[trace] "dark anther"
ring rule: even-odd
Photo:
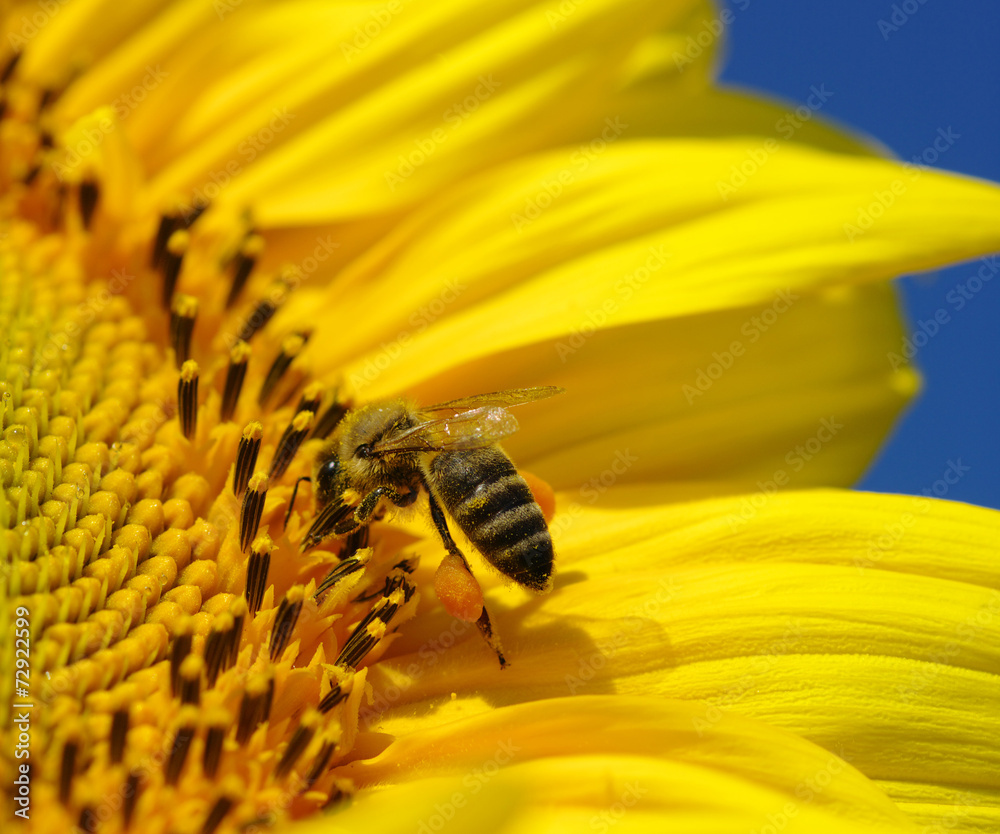
[[[79,187],[79,199],[82,222],[85,229],[89,229],[91,222],[99,197],[99,189],[97,183],[91,180],[84,180]]]
[[[117,764],[121,763],[123,759],[124,749],[129,723],[129,712],[127,708],[123,708],[116,711],[113,716],[110,737],[109,752],[109,756],[111,764]]]
[[[197,424],[199,368],[197,363],[191,359],[183,363],[178,386],[178,411],[182,433],[189,441],[195,437]]]
[[[176,363],[179,367],[190,358],[190,349],[194,326],[198,312],[198,300],[191,296],[179,294],[174,299],[172,304],[169,328],[170,342],[174,350]]]
[[[285,430],[280,440],[271,464],[269,475],[272,479],[280,478],[287,469],[299,447],[306,438],[312,426],[315,414],[309,410],[297,414]]]
[[[161,267],[163,279],[162,300],[164,309],[170,309],[173,295],[180,272],[182,263],[190,242],[190,234],[184,230],[177,230],[170,235],[161,258]]]
[[[220,414],[221,421],[226,422],[231,420],[236,408],[246,374],[251,351],[250,345],[243,341],[237,341],[230,350],[230,362],[225,383]]]
[[[238,497],[244,492],[256,464],[262,440],[263,426],[259,421],[251,421],[244,429],[239,445],[233,479],[233,493]]]
[[[282,343],[281,350],[269,370],[258,397],[258,404],[262,406],[274,390],[295,359],[308,341],[309,334],[299,333],[287,337]]]
[[[293,586],[286,594],[279,606],[275,619],[270,641],[269,656],[271,662],[278,662],[290,640],[302,608],[304,595],[301,587]]]
[[[246,578],[245,593],[249,615],[252,619],[259,610],[262,603],[267,584],[270,561],[270,552],[272,548],[271,538],[262,536],[254,541],[248,561]]]
[[[242,501],[240,521],[240,544],[242,552],[246,552],[257,532],[261,518],[269,482],[267,476],[263,473],[257,473],[251,477]]]
[[[264,247],[264,240],[260,235],[250,234],[244,240],[234,261],[234,276],[226,303],[227,308],[231,307],[243,289]]]

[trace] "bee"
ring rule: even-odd
[[[550,590],[554,556],[552,542],[544,515],[526,481],[496,442],[518,430],[518,422],[506,409],[552,397],[564,390],[553,386],[500,391],[454,400],[419,410],[403,398],[368,404],[346,414],[333,440],[316,455],[313,480],[320,511],[307,535],[307,542],[351,534],[370,523],[384,500],[399,508],[411,506],[421,493],[427,493],[432,520],[448,553],[435,576],[435,590],[449,614],[476,624],[504,667],[506,662],[483,602],[482,591],[449,531],[448,516],[493,567],[520,586],[541,593]]]

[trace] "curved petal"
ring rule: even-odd
[[[382,834],[412,834],[415,830],[421,833],[439,831],[452,819],[458,819],[466,830],[485,833],[509,831],[508,822],[523,805],[523,786],[507,783],[491,785],[491,789],[470,802],[460,800],[461,808],[454,801],[466,786],[458,779],[444,778],[416,780],[377,791],[364,792],[351,800],[350,807],[335,809],[337,813],[294,824],[286,824],[279,829],[290,834],[342,834],[358,832],[378,832]]]
[[[557,489],[572,490],[574,501],[587,505],[625,484],[667,480],[676,486],[678,500],[758,489],[757,482],[780,478],[784,487],[854,484],[869,464],[898,413],[919,385],[915,373],[906,367],[894,370],[885,355],[898,348],[902,337],[895,294],[886,284],[802,297],[787,305],[778,295],[761,306],[597,330],[586,321],[568,337],[497,353],[452,369],[410,392],[422,403],[437,402],[484,385],[497,390],[525,385],[561,385],[567,393],[517,413],[523,428],[503,443],[519,466],[542,476]]]
[[[675,19],[689,4],[683,0],[667,3],[644,0],[598,0],[574,7],[572,13],[560,16],[551,3],[516,2],[471,8],[465,0],[418,11],[418,4],[403,8],[396,32],[391,25],[346,67],[333,70],[348,81],[329,85],[323,92],[342,98],[346,106],[249,170],[224,197],[237,205],[252,201],[263,224],[278,225],[382,212],[395,205],[408,204],[470,172],[530,150],[553,145],[574,135],[583,121],[580,101],[599,101],[614,82],[615,70],[640,38]],[[377,72],[383,85],[358,97],[356,74]]]
[[[753,136],[789,140],[839,153],[892,156],[890,151],[874,139],[848,127],[828,122],[821,110],[834,94],[823,85],[802,88],[802,98],[810,103],[806,106],[780,101],[761,91],[750,91],[719,84],[714,75],[719,51],[724,53],[728,32],[747,7],[732,6],[721,9],[706,0],[692,6],[684,19],[667,29],[648,36],[634,51],[623,70],[621,86],[615,90],[602,113],[615,114],[629,125],[629,138],[698,136],[702,137]],[[599,135],[605,124],[597,117],[579,139],[588,142]]]
[[[370,760],[356,761],[340,770],[362,788],[449,774],[463,775],[452,798],[436,810],[440,819],[453,815],[457,823],[466,809],[476,809],[494,786],[520,785],[525,805],[510,828],[517,831],[577,829],[586,820],[595,831],[622,822],[625,830],[681,830],[686,831],[749,830],[772,823],[810,832],[850,830],[907,831],[912,827],[901,813],[857,771],[830,753],[771,727],[729,715],[707,730],[699,728],[699,708],[689,703],[629,697],[582,697],[521,704],[427,728],[417,721],[390,722],[399,736],[382,754]],[[376,796],[389,802],[395,788],[381,788]]]
[[[640,491],[623,487],[594,508],[570,504],[552,523],[559,567],[554,594],[542,603],[509,593],[493,595],[494,619],[512,665],[499,675],[494,658],[474,640],[474,629],[456,627],[442,615],[424,614],[375,673],[375,704],[364,714],[372,722],[383,712],[393,721],[417,713],[430,722],[453,692],[469,692],[464,708],[473,712],[529,698],[616,692],[698,700],[707,727],[731,711],[769,721],[833,750],[870,777],[890,783],[925,785],[923,814],[953,801],[938,788],[983,795],[981,815],[1000,809],[1000,719],[997,670],[1000,665],[1000,575],[994,544],[1000,537],[1000,513],[922,498],[832,492],[766,493],[686,505],[634,508]],[[942,472],[942,483],[961,474]]]
[[[96,14],[75,14],[35,52],[48,56],[72,33],[107,56],[65,93],[57,108],[58,118],[70,122],[101,104],[121,104],[125,130],[149,166],[152,205],[193,189],[240,212],[250,203],[262,225],[289,225],[383,213],[413,202],[469,172],[528,151],[559,144],[575,137],[591,116],[581,102],[599,106],[617,83],[619,67],[640,39],[679,18],[691,4],[688,0],[593,0],[566,14],[549,2],[514,0],[485,6],[458,0],[442,3],[335,3],[301,0],[291,3],[182,3],[153,17],[151,8],[129,20],[139,31],[114,51],[113,40],[92,33]]]
[[[330,288],[304,292],[288,305],[283,324],[307,318],[337,333],[337,340],[313,351],[318,372],[358,374],[394,341],[399,351],[367,393],[373,396],[408,389],[457,365],[489,354],[568,335],[604,311],[611,311],[601,328],[767,303],[779,289],[800,292],[872,281],[984,254],[1000,246],[1000,191],[992,185],[914,169],[908,172],[894,163],[824,153],[792,145],[782,146],[726,201],[718,191],[752,154],[757,140],[633,142],[612,143],[592,162],[567,150],[496,170],[449,193],[353,265]],[[847,229],[874,204],[878,218],[851,240]],[[535,206],[536,219],[521,226],[527,207]]]
[[[715,86],[702,90],[674,89],[660,79],[623,91],[618,109],[629,124],[631,137],[695,137],[716,138],[736,136],[758,136],[758,143],[769,137],[780,142],[792,140],[796,143],[842,154],[893,156],[888,148],[848,127],[832,122],[818,111],[833,94],[822,87],[814,94],[810,88],[803,89],[803,97],[817,105],[816,109],[772,98],[761,92],[728,86]]]

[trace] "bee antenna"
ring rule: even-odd
[[[297,491],[300,483],[304,481],[312,482],[310,476],[302,476],[296,480],[293,491],[283,522],[282,533],[286,528],[292,512],[297,495]]]

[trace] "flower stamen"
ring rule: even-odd
[[[240,517],[240,552],[245,552],[257,533],[261,518],[269,484],[269,480],[266,474],[262,472],[258,472],[250,478],[247,490],[244,495]]]
[[[165,764],[164,777],[165,783],[172,786],[176,785],[186,762],[190,747],[196,733],[197,725],[198,711],[196,707],[187,706],[183,709],[180,715],[179,723],[172,742],[167,760]]]
[[[286,428],[280,440],[270,467],[269,476],[273,479],[279,478],[284,474],[297,451],[310,432],[314,421],[314,412],[308,410],[297,413],[290,424]]]
[[[225,303],[227,309],[233,305],[242,291],[264,248],[264,238],[257,234],[251,232],[242,242],[234,262],[234,275],[228,296]]]
[[[190,245],[190,233],[186,230],[182,229],[174,232],[169,237],[161,260],[162,286],[162,302],[164,309],[170,309],[174,292],[184,258]]]
[[[182,663],[180,671],[180,700],[182,704],[189,704],[197,706],[200,700],[200,687],[202,675],[205,669],[205,662],[199,655],[191,654]]]
[[[228,668],[233,660],[233,644],[238,642],[234,617],[228,612],[223,612],[214,619],[205,643],[205,670],[208,687],[213,688],[220,672]]]
[[[265,534],[257,538],[253,543],[247,565],[245,589],[246,601],[250,617],[253,618],[260,609],[267,585],[270,560],[270,553],[273,547],[270,537]]]
[[[250,346],[244,341],[238,340],[230,350],[230,361],[227,372],[220,412],[220,421],[225,422],[230,421],[234,415],[247,371],[249,361],[252,352]]]
[[[246,685],[241,703],[237,724],[236,739],[238,744],[242,746],[247,744],[256,728],[269,719],[270,709],[273,694],[274,680],[270,674],[254,673],[249,679]]]
[[[113,714],[111,730],[109,738],[109,760],[112,765],[121,764],[123,757],[126,738],[129,726],[129,712],[127,708],[117,709]]]
[[[201,834],[213,834],[231,809],[234,803],[230,797],[226,796],[222,796],[216,802],[206,817],[204,824],[201,830]]]
[[[311,709],[304,716],[288,744],[274,772],[274,778],[281,781],[289,774],[312,740],[320,721],[320,712]]]
[[[64,743],[61,759],[59,785],[59,798],[62,803],[68,804],[71,790],[77,756],[79,749],[79,743],[75,740],[68,740]]]
[[[304,592],[301,586],[295,586],[289,590],[280,604],[275,619],[270,642],[270,659],[272,663],[278,662],[289,642],[302,609],[304,598]]]
[[[179,293],[172,302],[169,328],[170,344],[174,351],[176,364],[181,366],[190,359],[190,351],[193,332],[199,306],[197,298]]]
[[[317,421],[314,427],[312,435],[313,438],[326,438],[333,432],[349,411],[353,404],[349,402],[340,402],[335,395],[333,403],[327,409]]]
[[[80,183],[78,195],[80,211],[83,227],[85,230],[89,230],[91,223],[99,198],[100,193],[98,184],[93,179],[87,179]]]
[[[231,718],[228,712],[224,710],[219,710],[209,717],[203,754],[202,770],[207,778],[212,779],[216,777],[221,759],[224,739],[229,727]]]
[[[295,359],[302,351],[309,339],[310,333],[296,333],[285,338],[282,342],[280,352],[274,360],[265,378],[258,396],[258,405],[263,407],[266,401],[270,398]]]
[[[187,360],[182,364],[178,388],[178,411],[182,434],[189,440],[193,440],[197,430],[199,369],[198,363],[193,360]]]
[[[263,425],[257,421],[251,421],[244,429],[239,444],[233,478],[233,494],[240,498],[246,488],[255,467],[261,445],[263,433]]]
[[[371,557],[372,549],[365,547],[354,551],[353,555],[345,558],[330,571],[318,586],[313,597],[317,599],[347,577],[364,569]],[[345,553],[349,552],[350,548],[345,548]]]

